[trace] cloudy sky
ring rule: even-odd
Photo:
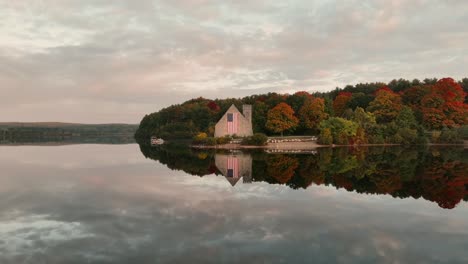
[[[19,1],[0,0],[0,121],[60,121],[94,123],[113,122],[138,123],[143,115],[190,98],[201,96],[210,98],[235,97],[270,91],[293,92],[298,90],[325,91],[340,86],[366,81],[387,81],[396,78],[452,77],[458,79],[468,76],[468,2],[464,0],[314,0],[273,1],[249,0],[172,0],[168,1],[80,0],[65,0]]]

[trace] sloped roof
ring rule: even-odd
[[[237,112],[241,114],[241,116],[245,118],[244,114],[233,104],[232,104],[225,113],[225,116],[228,112],[233,111]],[[224,118],[224,115],[223,116]]]
[[[234,187],[237,183],[242,177],[236,177],[238,178],[233,177],[229,177],[225,176],[225,177],[230,184]]]

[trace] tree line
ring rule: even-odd
[[[86,124],[52,124],[16,123],[14,124],[8,124],[4,125],[0,124],[0,143],[6,144],[13,143],[44,143],[48,142],[67,143],[77,142],[90,143],[130,143],[135,141],[133,136],[137,130],[138,125],[116,124],[88,125]]]
[[[424,143],[429,140],[436,143],[457,143],[463,137],[467,137],[468,111],[468,104],[466,95],[468,91],[468,77],[458,82],[451,78],[442,79],[408,80],[400,79],[385,83],[363,83],[347,86],[323,93],[311,93],[304,91],[288,94],[269,93],[238,98],[216,99],[196,98],[177,105],[173,105],[144,117],[135,135],[138,140],[146,140],[151,136],[157,136],[166,139],[175,139],[190,138],[202,132],[210,136],[214,135],[214,126],[233,103],[240,109],[243,104],[253,104],[252,124],[254,132],[269,135],[319,135],[319,139],[322,144],[375,144],[392,143],[399,144]]]

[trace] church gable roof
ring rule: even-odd
[[[221,119],[226,118],[227,114],[230,113],[239,113],[241,118],[242,118],[246,119],[244,115],[242,114],[234,104],[232,104],[225,113],[222,117]]]

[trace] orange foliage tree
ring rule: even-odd
[[[303,127],[310,130],[317,130],[320,122],[328,117],[328,115],[325,111],[325,102],[323,98],[310,98],[305,101],[304,104],[299,111],[299,118]]]
[[[348,102],[350,101],[352,97],[352,93],[348,92],[340,92],[333,102],[333,108],[335,116],[339,117],[342,116],[345,111],[347,107]]]
[[[292,130],[297,127],[299,122],[298,118],[294,116],[294,111],[288,104],[284,103],[280,103],[268,111],[267,117],[266,128],[271,131],[275,133],[281,133],[282,137],[284,131]]]
[[[402,107],[402,104],[400,95],[395,93],[386,87],[379,89],[376,93],[376,97],[369,105],[367,110],[375,115],[377,121],[383,123],[388,123],[394,120],[398,115]]]

